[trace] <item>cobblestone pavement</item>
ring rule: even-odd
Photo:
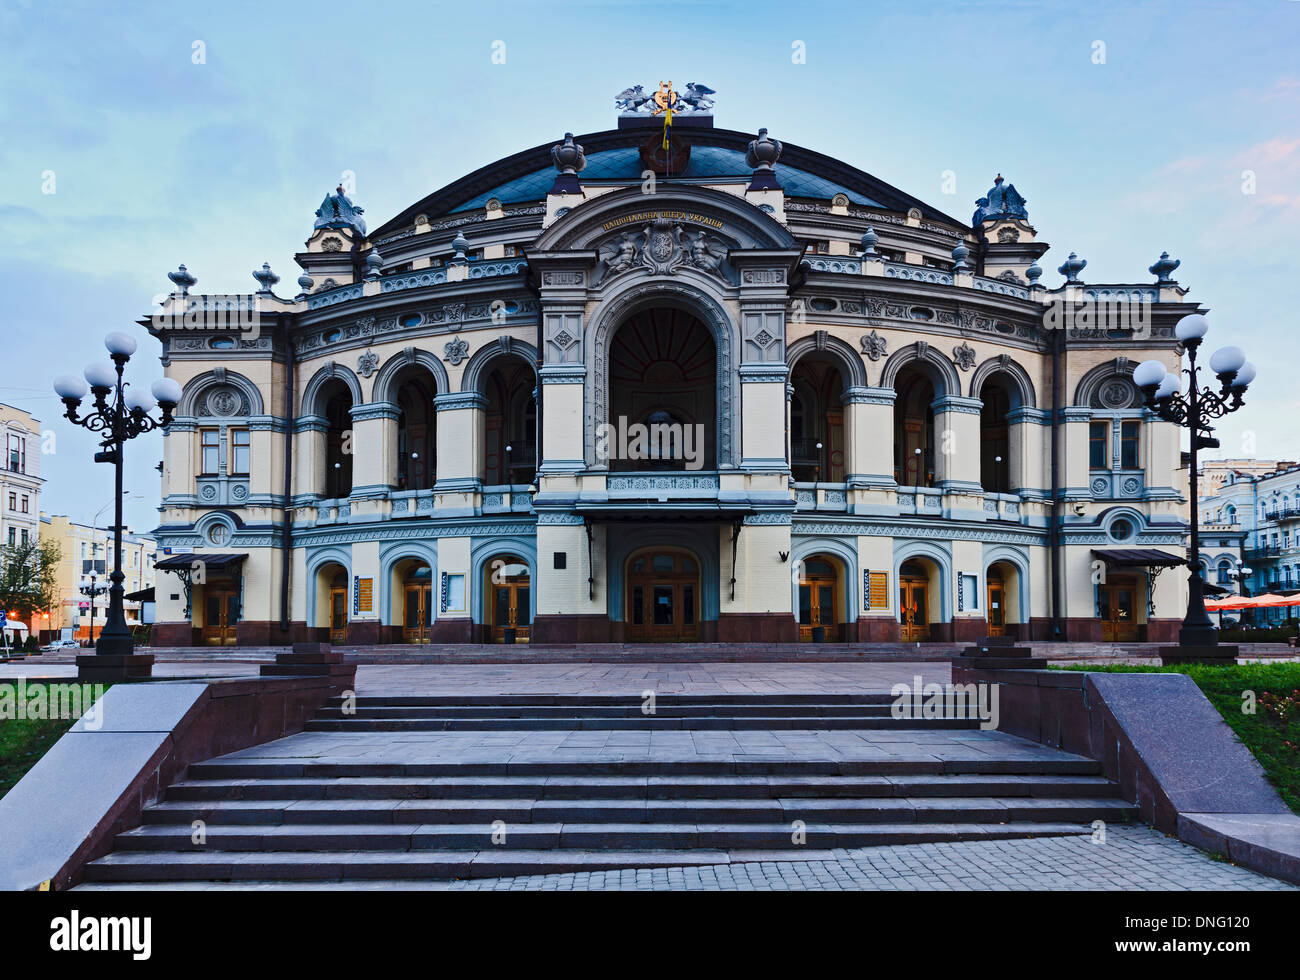
[[[1108,827],[1105,843],[1094,843],[1090,836],[975,842],[920,844],[829,851],[822,859],[761,862],[665,869],[592,872],[515,878],[481,879],[441,884],[449,890],[855,890],[940,891],[965,890],[1297,890],[1294,886],[1211,858],[1203,852],[1145,826]]]

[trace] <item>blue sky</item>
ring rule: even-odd
[[[131,325],[169,285],[164,274],[184,261],[206,292],[251,291],[250,271],[269,260],[289,294],[298,271],[291,258],[311,229],[313,211],[346,169],[356,174],[356,195],[373,227],[449,180],[521,148],[614,125],[613,95],[629,84],[695,80],[717,89],[717,125],[772,135],[846,160],[956,216],[966,217],[1000,171],[1027,197],[1031,220],[1053,248],[1042,262],[1049,287],[1060,283],[1055,268],[1072,249],[1088,260],[1084,281],[1149,281],[1147,268],[1164,249],[1183,262],[1176,276],[1211,313],[1210,347],[1240,343],[1261,368],[1249,405],[1219,428],[1225,454],[1300,458],[1297,315],[1287,295],[1300,279],[1300,4],[1297,0],[1220,3],[710,3],[570,2],[93,4],[0,0],[0,336],[0,400],[30,409],[56,434],[56,452],[44,458],[43,509],[88,521],[111,497],[111,472],[88,464],[93,439],[61,419],[49,379],[102,356],[101,337],[112,328],[138,331],[143,351],[133,373],[145,382],[160,374],[147,333]],[[154,435],[130,444],[128,521],[140,529],[155,525],[161,439]],[[956,195],[940,192],[945,170],[956,173]],[[505,41],[505,64],[492,63],[493,41]],[[1255,173],[1254,194],[1243,194],[1243,170]],[[791,60],[795,40],[806,45],[806,63]],[[42,193],[47,170],[55,173],[55,194]],[[203,42],[205,63],[193,63],[195,41]]]

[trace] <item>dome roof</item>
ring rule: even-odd
[[[483,207],[490,198],[507,205],[543,201],[556,178],[549,143],[526,150],[483,167],[420,200],[374,231],[377,238],[408,227],[418,213],[433,218]],[[961,227],[963,223],[896,188],[834,158],[786,142],[774,171],[787,196],[828,200],[841,192],[853,203],[897,212],[917,207],[924,217]],[[672,181],[706,182],[712,179],[745,178],[753,173],[744,156],[753,134],[701,127],[673,135],[689,144],[689,161],[681,173],[673,173]],[[648,138],[646,128],[627,128],[574,137],[586,152],[586,166],[578,176],[583,184],[638,182],[645,168],[639,151]]]

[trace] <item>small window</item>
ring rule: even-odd
[[[1109,422],[1091,422],[1090,427],[1089,452],[1090,456],[1090,469],[1104,469],[1109,467],[1107,448],[1108,436],[1110,426]]]
[[[202,429],[201,434],[201,475],[217,475],[219,471],[219,431],[215,429]]]
[[[29,533],[27,529],[23,529],[21,532],[21,543],[24,547],[28,544],[29,538]]]
[[[17,493],[10,493],[8,504],[10,510],[13,511],[17,509]]]
[[[238,428],[230,430],[231,475],[247,476],[250,472],[250,430],[243,428]]]
[[[29,499],[26,495],[21,498],[21,513],[29,513]]]
[[[1139,469],[1139,445],[1140,421],[1133,420],[1121,422],[1121,467],[1125,469]]]

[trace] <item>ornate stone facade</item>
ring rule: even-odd
[[[341,189],[325,197],[299,261],[301,294],[281,299],[268,265],[253,296],[192,296],[190,274],[149,326],[185,396],[166,441],[160,546],[224,557],[188,606],[160,575],[157,643],[276,643],[308,637],[358,642],[960,640],[996,633],[1100,639],[1121,626],[1154,640],[1170,636],[1183,583],[1132,566],[1132,620],[1103,623],[1097,609],[1112,606],[1091,578],[1094,547],[1176,547],[1186,525],[1176,432],[1146,414],[1128,375],[1148,356],[1177,363],[1171,324],[1196,308],[1170,276],[1178,260],[1157,260],[1154,283],[1084,284],[1085,260],[1071,254],[1054,289],[1041,283],[1041,243],[1019,192],[999,179],[968,225],[842,162],[772,137],[712,128],[710,88],[688,89],[692,119],[664,154],[644,90],[621,93],[621,128],[542,145],[432,193],[372,231]],[[206,311],[237,312],[236,329],[194,325]],[[1105,318],[1139,305],[1135,319]]]

